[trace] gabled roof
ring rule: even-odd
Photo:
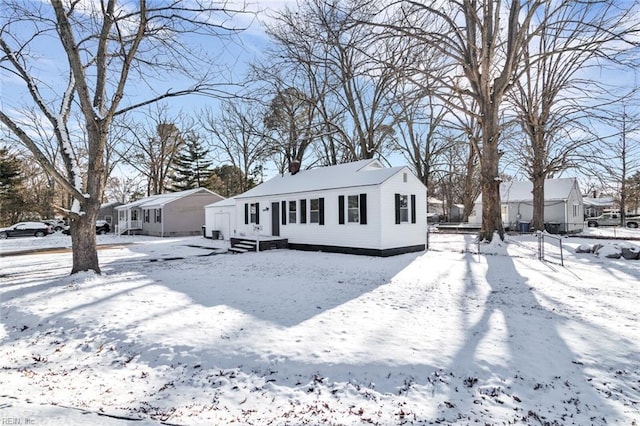
[[[533,183],[530,181],[510,181],[500,183],[500,195],[501,203],[533,201]],[[558,178],[556,179],[545,179],[544,188],[544,199],[547,201],[560,200],[564,200],[568,199],[575,185],[577,185],[575,178]],[[479,203],[482,201],[482,193],[475,202]]]
[[[117,201],[112,201],[110,202],[109,202],[101,204],[100,208],[102,209],[105,208],[116,207],[120,205],[124,204],[124,203]]]
[[[116,210],[130,209],[136,207],[145,209],[161,207],[169,203],[201,192],[213,195],[217,195],[217,194],[205,188],[196,188],[178,192],[168,193],[150,196],[127,204],[116,207]]]
[[[235,206],[236,202],[235,197],[230,197],[232,198],[228,198],[209,204],[204,206],[205,208],[210,207],[222,207]]]
[[[246,192],[235,197],[237,199],[253,197],[298,193],[352,187],[377,185],[382,183],[406,167],[385,167],[376,159],[367,159],[343,164],[300,171],[294,175],[288,173],[278,175]]]
[[[614,202],[613,198],[601,198],[583,197],[583,203],[585,206],[596,207],[609,207],[613,206]]]

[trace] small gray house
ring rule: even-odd
[[[332,166],[296,171],[278,175],[233,199],[207,206],[207,234],[220,230],[223,238],[253,237],[257,239],[265,237],[287,239],[289,248],[295,249],[385,256],[424,250],[426,241],[426,188],[407,167],[386,167],[378,160],[370,159]]]
[[[544,186],[544,214],[545,224],[549,224],[556,231],[562,233],[571,233],[580,232],[584,226],[584,212],[581,191],[575,178],[561,178],[557,179],[546,179]],[[500,183],[500,193],[503,225],[505,229],[518,230],[520,224],[528,224],[533,218],[533,185],[531,181],[511,181]],[[469,219],[470,223],[480,224],[482,220],[482,194],[476,201],[473,213]]]
[[[137,201],[116,207],[118,214],[118,225],[116,229],[117,234],[128,233],[134,233],[158,237],[200,235],[205,221],[205,206],[225,198],[205,188],[197,188],[184,191],[150,196]]]
[[[98,217],[97,219],[106,221],[111,227],[111,229],[114,229],[118,222],[118,211],[115,209],[125,203],[119,202],[108,202],[110,203],[105,203],[100,206]]]

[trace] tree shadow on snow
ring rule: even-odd
[[[485,255],[480,263],[487,261],[486,282],[489,286],[480,317],[468,315],[465,321],[466,334],[463,344],[453,358],[450,369],[457,372],[458,385],[450,387],[449,399],[453,410],[442,409],[441,413],[448,420],[472,420],[468,413],[499,409],[509,410],[514,418],[510,420],[547,424],[587,424],[612,422],[619,415],[606,399],[611,396],[605,389],[598,389],[593,370],[602,368],[598,363],[574,353],[560,332],[564,325],[581,319],[566,317],[541,305],[528,280],[519,273],[511,257],[500,255]],[[614,357],[604,363],[609,369],[634,370],[632,359],[624,366]],[[607,345],[618,343],[613,340],[606,342],[587,342],[588,346],[602,344],[602,357],[606,359]],[[472,279],[468,281],[467,293],[481,293],[478,283]],[[471,271],[479,256],[467,255],[467,265]],[[452,418],[454,411],[459,419]],[[587,341],[590,336],[582,336]]]
[[[370,292],[382,285],[389,283],[392,278],[423,253],[412,253],[386,258],[329,253],[282,250],[274,250],[258,253],[249,253],[238,255],[222,255],[207,257],[195,257],[179,263],[159,262],[135,267],[159,285],[184,294],[203,307],[227,306],[281,327],[290,327],[301,323]]]

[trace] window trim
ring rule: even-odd
[[[309,223],[313,223],[318,224],[320,223],[320,197],[316,198],[310,198],[309,201]],[[314,209],[313,206],[314,201],[315,201],[317,205],[317,209]],[[314,212],[315,214],[315,221],[314,218]]]
[[[287,219],[288,217],[288,222],[289,224],[293,224],[297,223],[297,218],[298,214],[297,209],[297,201],[295,200],[289,200],[287,203],[288,214]]]
[[[356,194],[352,195],[347,195],[346,209],[347,223],[351,223],[358,224],[360,223],[360,196]],[[351,206],[351,200],[355,199],[356,202],[355,206]],[[352,214],[355,213],[355,215],[353,218],[356,220],[352,220]]]

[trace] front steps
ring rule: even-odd
[[[230,240],[230,245],[229,252],[240,254],[241,253],[261,251],[276,249],[288,248],[288,241],[289,240],[277,237],[262,237],[258,238],[252,237],[238,238],[232,237]]]

